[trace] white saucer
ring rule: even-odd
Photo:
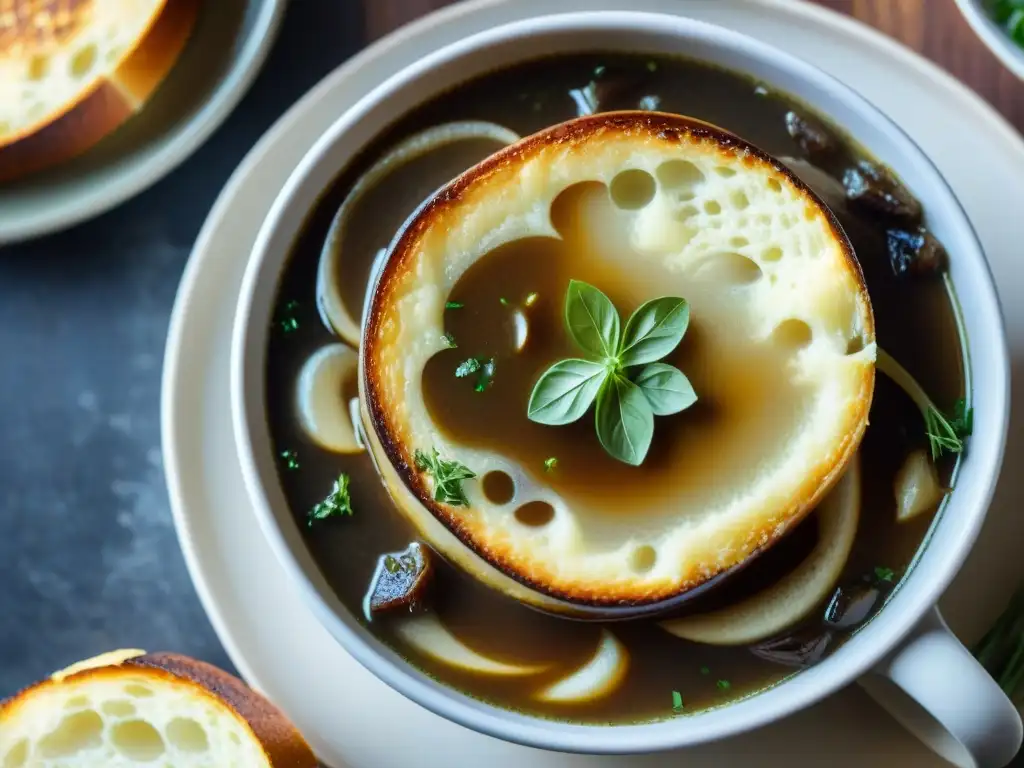
[[[757,732],[680,754],[633,758],[569,756],[515,746],[467,731],[421,709],[380,683],[338,647],[308,609],[271,554],[250,509],[237,462],[229,414],[228,367],[232,315],[243,269],[259,223],[288,174],[322,131],[354,100],[405,64],[454,39],[512,19],[552,11],[551,0],[476,0],[442,11],[379,42],[327,78],[283,118],[255,148],[227,185],[200,235],[182,285],[171,324],[163,392],[164,457],[176,525],[192,578],[218,635],[243,676],[280,705],[306,735],[323,760],[336,768],[512,767],[641,766],[716,766],[744,756],[758,766],[872,766],[891,763],[907,768],[945,765],[883,714],[858,688],[848,689],[808,711]],[[953,186],[979,232],[990,259],[1004,302],[1015,369],[1024,362],[1024,271],[1018,267],[1021,244],[1019,206],[1024,197],[1024,143],[1018,134],[977,96],[930,63],[867,28],[817,6],[785,0],[559,0],[557,10],[616,8],[680,12],[742,31],[806,57],[855,87],[890,115],[929,153]],[[1024,414],[1017,412],[1008,447],[1005,474],[980,544],[942,603],[953,627],[970,642],[992,621],[1024,573],[1024,560],[1018,553],[1024,527],[1017,467],[1024,461]]]

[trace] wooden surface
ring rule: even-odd
[[[1020,129],[1024,131],[1024,84],[1003,67],[976,36],[961,16],[953,0],[811,0],[816,3],[853,16],[881,30],[938,63],[980,93],[992,103]],[[366,29],[369,38],[374,39],[409,21],[430,11],[450,4],[457,0],[360,0],[364,6]]]

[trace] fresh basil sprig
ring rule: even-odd
[[[657,298],[644,304],[635,311],[622,329],[618,312],[605,294],[587,283],[573,280],[569,284],[565,306],[566,327],[573,340],[591,359],[573,358],[557,362],[542,375],[534,387],[528,406],[528,417],[534,422],[555,426],[569,424],[581,418],[596,400],[595,425],[599,442],[612,457],[634,466],[643,463],[653,438],[654,417],[678,413],[694,404],[698,398],[685,375],[675,367],[658,361],[673,351],[682,340],[689,323],[689,305],[684,299],[672,297]]]

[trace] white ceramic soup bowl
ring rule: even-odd
[[[351,654],[387,684],[431,710],[460,724],[505,739],[552,750],[597,753],[640,753],[696,744],[750,730],[799,710],[858,680],[929,744],[960,765],[1003,766],[1020,746],[1020,717],[995,684],[947,629],[935,611],[935,604],[964,561],[982,525],[1000,467],[1008,422],[1009,365],[999,306],[989,269],[969,221],[937,170],[900,129],[849,88],[802,61],[742,35],[684,18],[628,12],[596,12],[546,16],[498,27],[439,50],[385,82],[344,113],[304,158],[280,193],[261,230],[246,273],[238,307],[232,355],[233,414],[249,493],[271,547],[322,623]],[[343,168],[388,125],[416,106],[459,83],[499,67],[552,53],[590,50],[682,55],[748,74],[807,103],[845,128],[881,161],[892,167],[924,204],[929,228],[947,245],[970,348],[969,380],[975,405],[974,436],[956,479],[956,486],[922,550],[886,607],[831,657],[771,688],[719,709],[649,724],[600,726],[551,721],[512,712],[475,700],[426,676],[366,630],[333,593],[307,548],[277,479],[276,459],[269,435],[265,383],[267,341],[279,278],[309,211]]]

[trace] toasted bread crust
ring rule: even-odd
[[[302,736],[281,711],[260,694],[252,690],[236,677],[207,663],[173,653],[157,652],[135,656],[114,664],[80,669],[62,677],[52,677],[29,687],[0,703],[0,726],[34,696],[48,690],[75,683],[106,679],[115,680],[120,677],[141,673],[152,679],[157,679],[170,686],[186,686],[194,693],[211,699],[233,711],[239,722],[250,730],[254,739],[260,744],[272,768],[317,768],[318,761]]]
[[[450,183],[422,209],[400,236],[380,276],[364,334],[364,384],[368,412],[385,454],[417,499],[461,541],[509,577],[541,593],[573,604],[601,607],[640,607],[676,598],[733,571],[773,545],[809,514],[840,478],[858,448],[865,431],[874,389],[874,365],[864,366],[853,406],[844,413],[842,436],[831,451],[807,471],[804,482],[748,535],[727,564],[715,563],[710,555],[722,546],[716,539],[706,543],[707,561],[693,563],[680,582],[661,581],[623,594],[623,590],[570,579],[539,562],[522,563],[502,547],[489,546],[475,535],[474,525],[454,508],[434,501],[424,475],[416,471],[408,436],[385,407],[385,389],[380,352],[383,327],[393,320],[394,297],[429,232],[456,226],[459,206],[486,196],[489,189],[500,187],[520,164],[554,148],[573,151],[601,136],[620,135],[673,144],[697,144],[726,154],[750,168],[766,169],[801,192],[816,215],[823,216],[834,242],[840,245],[846,269],[856,285],[861,326],[866,342],[874,342],[874,320],[863,274],[850,243],[836,217],[808,186],[779,161],[744,140],[717,127],[692,118],[657,112],[619,112],[592,115],[544,130],[494,154]]]
[[[86,85],[74,98],[17,133],[0,136],[0,182],[11,181],[56,165],[73,158],[88,150],[134,115],[150,97],[172,68],[185,46],[197,19],[200,0],[166,0],[146,31],[124,52],[109,78],[98,77]]]

